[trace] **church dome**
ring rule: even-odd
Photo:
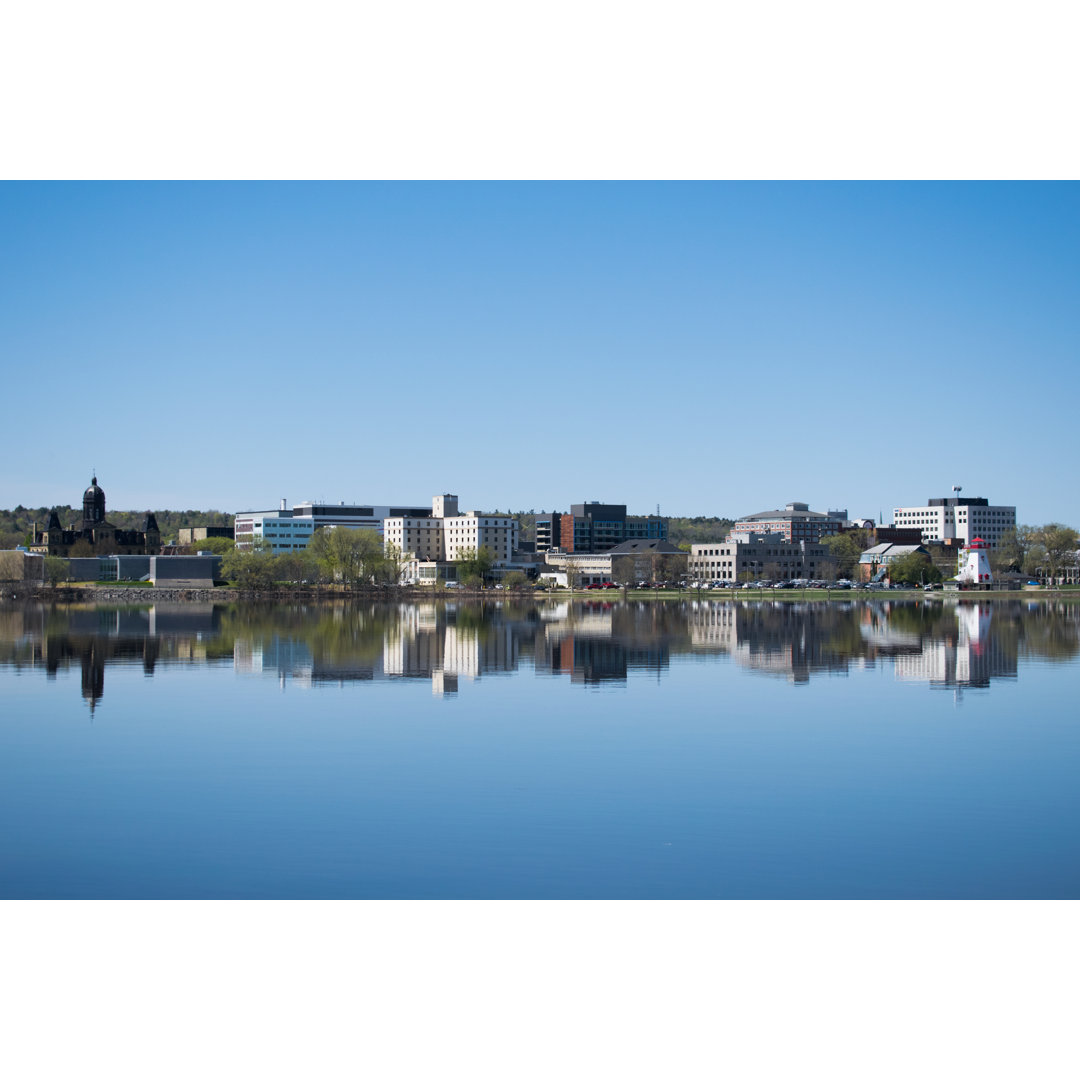
[[[105,522],[105,492],[98,486],[96,474],[94,475],[90,486],[86,489],[83,499],[83,527],[87,528],[95,524]]]

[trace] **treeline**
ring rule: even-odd
[[[668,517],[668,541],[676,545],[717,542],[724,540],[734,524],[734,519],[723,517],[712,517],[699,516],[695,517]]]
[[[404,554],[392,543],[384,544],[373,529],[334,528],[317,530],[306,548],[274,554],[265,541],[256,542],[250,550],[237,550],[231,541],[205,540],[194,546],[222,553],[221,575],[223,579],[243,589],[258,591],[277,587],[331,584],[349,589],[377,585],[395,585],[400,582],[406,561]],[[469,585],[484,584],[495,562],[492,553],[485,549],[463,551],[456,560],[457,581]],[[524,573],[516,572],[506,576],[507,585],[525,585]]]
[[[0,510],[0,550],[9,549],[28,542],[35,523],[39,529],[44,528],[51,511],[57,511],[61,525],[65,529],[80,522],[82,517],[82,509],[65,504],[50,507],[28,508],[20,505],[13,510]],[[180,528],[212,526],[232,527],[234,515],[214,510],[203,511],[199,510],[153,510],[164,543],[176,542]],[[108,510],[106,516],[108,521],[119,528],[129,530],[141,530],[147,511],[120,511]]]
[[[1002,533],[995,550],[990,553],[992,569],[1016,572],[1044,577],[1053,582],[1058,581],[1067,570],[1077,565],[1080,543],[1080,531],[1057,522],[1052,522],[1041,526],[1019,525]]]

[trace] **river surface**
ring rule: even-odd
[[[914,598],[820,603],[753,601],[275,605],[27,606],[0,610],[0,897],[54,898],[1076,898],[1080,885],[1080,604]]]

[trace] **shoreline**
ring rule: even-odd
[[[435,590],[413,587],[376,587],[335,591],[325,588],[292,588],[265,590],[244,590],[232,587],[190,588],[83,586],[45,586],[23,583],[0,584],[0,606],[28,601],[58,604],[115,603],[277,603],[284,602],[337,603],[348,601],[414,602],[511,599],[515,601],[590,600],[609,602],[631,600],[665,602],[695,600],[810,602],[817,603],[848,602],[854,599],[920,599],[933,602],[980,602],[1023,599],[1030,600],[1080,601],[1080,588],[1050,589],[935,591],[929,593],[915,589],[836,590],[650,589],[565,589],[538,591],[526,589],[473,589]]]

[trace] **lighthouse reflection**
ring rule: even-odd
[[[230,666],[241,677],[274,677],[285,691],[379,681],[427,682],[435,696],[452,696],[485,679],[528,673],[594,690],[624,686],[636,677],[670,678],[674,666],[682,662],[731,663],[751,676],[778,678],[797,684],[879,665],[890,667],[896,680],[949,688],[988,688],[997,680],[1015,680],[1025,660],[1068,660],[1080,654],[1080,606],[1045,601],[872,600],[817,603],[757,601],[495,603],[443,602],[388,604],[166,605],[131,608],[29,606],[0,613],[0,665],[23,671],[43,671],[48,678],[78,668],[81,694],[93,714],[103,700],[108,666],[138,666],[150,677],[161,664]]]

